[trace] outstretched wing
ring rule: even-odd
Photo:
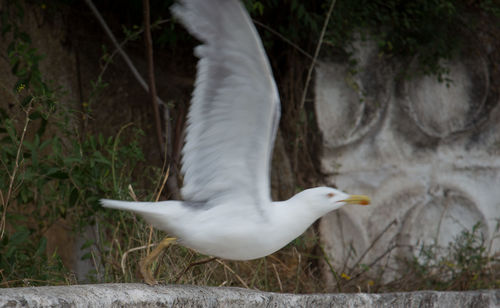
[[[239,203],[264,204],[270,201],[270,160],[279,117],[279,97],[270,66],[258,34],[242,4],[236,0],[182,0],[171,8],[173,13],[202,44],[195,49],[195,54],[199,58],[196,81],[188,117],[186,141],[183,150],[183,161],[184,185],[182,191],[185,200],[224,203],[236,199]]]

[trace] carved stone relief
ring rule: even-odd
[[[490,73],[488,58],[464,54],[453,62],[445,63],[449,69],[449,81],[439,82],[434,76],[415,76],[409,79],[396,81],[396,72],[386,68],[394,66],[377,56],[377,50],[369,44],[357,44],[353,54],[358,61],[357,74],[351,74],[348,65],[343,62],[322,62],[316,68],[316,113],[318,124],[324,138],[321,166],[329,184],[353,194],[368,194],[373,198],[371,207],[347,206],[324,217],[320,223],[321,240],[331,262],[344,271],[362,264],[383,265],[397,271],[398,257],[418,257],[418,248],[422,245],[436,244],[445,247],[464,230],[471,230],[476,223],[493,253],[500,250],[500,240],[494,238],[500,217],[500,113],[498,95],[490,87],[494,78]],[[386,277],[392,277],[397,273],[388,271]],[[327,279],[333,279],[326,269]],[[407,68],[413,68],[415,60]]]

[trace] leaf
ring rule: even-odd
[[[67,172],[60,169],[60,168],[55,167],[50,169],[49,169],[46,175],[47,177],[55,179],[68,179],[69,177]]]
[[[92,256],[90,252],[86,253],[81,257],[81,260],[86,260],[91,259],[91,255]]]
[[[69,198],[69,206],[72,207],[76,204],[77,201],[79,196],[79,192],[77,188],[76,187],[72,187],[74,188],[72,189]]]
[[[92,159],[96,162],[99,162],[104,164],[107,165],[111,165],[111,161],[105,157],[104,157],[100,151],[96,151],[93,156],[94,156],[94,159]]]
[[[40,115],[42,116],[39,127],[36,133],[36,135],[40,136],[44,136],[43,135],[46,129],[48,123],[47,118],[47,117],[42,114]]]
[[[102,145],[100,146],[104,145],[104,138],[102,133],[99,133],[98,138],[99,145]]]
[[[6,34],[11,31],[12,27],[11,24],[4,24],[1,31],[2,35],[2,37],[6,38],[5,37],[5,33]]]
[[[0,108],[0,119],[5,119],[9,118],[9,117],[6,111],[4,110],[6,109]],[[1,120],[0,122],[1,124]]]
[[[42,114],[38,111],[34,111],[36,112],[32,112],[29,116],[30,120],[36,120],[40,118],[42,118]]]
[[[24,205],[33,199],[33,194],[26,185],[25,186],[21,186],[21,188],[19,192],[18,199],[19,197]]]
[[[82,163],[82,158],[72,156],[74,157],[67,157],[63,159],[64,165],[69,166],[73,165],[74,164],[78,164]]]
[[[48,140],[43,141],[39,147],[40,150],[42,150],[46,147],[52,143],[52,139],[48,139]]]
[[[35,259],[40,257],[45,251],[46,249],[47,241],[46,237],[41,237],[39,245],[34,255],[34,257]]]
[[[5,129],[6,129],[11,141],[15,144],[17,144],[18,143],[17,134],[13,127],[12,121],[9,119],[8,118],[5,122]]]
[[[29,95],[27,96],[21,101],[21,105],[24,107],[31,103],[32,99],[33,101],[33,96]],[[17,88],[17,86],[18,88],[20,84],[26,84],[26,85],[30,82],[26,81],[21,81],[20,80],[19,85],[16,86],[16,90]]]
[[[15,59],[11,65],[12,65],[11,71],[13,75],[17,75],[19,69],[19,65],[20,65],[19,61],[16,60]],[[14,93],[17,89],[17,86],[14,87]]]
[[[10,241],[11,246],[14,247],[20,246],[25,244],[28,240],[30,233],[28,229],[24,226],[19,226],[16,230],[16,232],[11,236]]]
[[[79,248],[82,250],[86,249],[90,247],[94,244],[94,241],[93,241],[89,239],[85,241],[85,243]]]

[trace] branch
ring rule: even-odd
[[[152,40],[150,29],[150,9],[149,0],[143,0],[143,2],[144,33],[146,53],[148,65],[149,92],[151,101],[153,108],[156,130],[157,140],[161,156],[165,149],[161,130],[162,130],[160,117],[158,105],[156,102],[156,91],[154,71],[153,55]]]
[[[123,50],[121,46],[117,41],[115,37],[107,25],[105,21],[91,0],[85,0],[85,1],[103,28],[113,44],[124,60],[134,76],[141,86],[149,93],[149,86],[139,73],[132,62],[128,56]],[[164,107],[164,111],[166,147],[166,151],[162,151],[163,154],[164,152],[169,160],[171,157],[171,153],[172,149],[171,142],[172,136],[170,127],[170,112],[167,104],[156,95],[156,102],[160,104]],[[175,174],[172,175],[167,183],[169,189],[173,194],[176,198],[180,195],[178,185],[176,179]],[[175,171],[175,167],[173,170]]]
[[[312,74],[312,72],[315,66],[323,41],[324,35],[332,13],[336,0],[332,0],[326,17],[323,26],[317,46],[310,66],[308,72],[302,95],[302,98],[300,104],[299,111],[303,109],[305,102],[308,89]]]
[[[147,84],[137,70],[132,62],[128,56],[123,50],[101,15],[97,9],[94,5],[91,0],[85,0],[85,1],[92,11],[96,17],[115,47],[123,58],[126,63],[136,79],[145,90],[149,92],[149,88]],[[159,99],[157,100],[163,104],[165,103]]]
[[[0,221],[0,239],[3,238],[6,226],[6,215],[8,206],[12,195],[14,182],[18,171],[19,171],[21,156],[21,152],[23,145],[24,139],[27,132],[27,128],[30,121],[30,114],[32,106],[33,99],[31,99],[29,103],[28,107],[25,111],[26,115],[25,122],[19,143],[17,150],[16,156],[12,173],[10,176],[8,189],[5,198],[0,190],[0,195],[2,203],[2,215]]]
[[[313,57],[308,53],[297,45],[281,34],[275,30],[265,24],[262,23],[254,19],[252,19],[255,24],[265,29],[271,33],[275,35],[288,44],[293,47],[302,54],[308,58],[314,61]]]
[[[356,268],[364,258],[366,255],[375,245],[382,236],[382,235],[386,233],[392,225],[397,224],[397,219],[395,219],[387,225],[377,236],[372,242],[369,247],[365,250],[354,265],[350,267],[350,270],[352,270]]]
[[[178,274],[173,283],[176,284],[177,284],[179,280],[187,271],[193,267],[211,262],[217,259],[216,257],[211,257],[199,261],[190,263],[183,271]]]
[[[107,25],[105,21],[91,0],[85,0],[85,1],[105,31],[107,35],[111,41],[126,63],[129,68],[136,79],[145,91],[149,92],[149,87],[145,80],[142,77],[128,56],[124,51]],[[169,115],[169,111],[167,105],[160,97],[156,97],[157,102],[165,107],[165,113]],[[167,149],[171,147],[168,146],[170,143],[170,130],[167,130],[166,139],[167,137]]]
[[[326,30],[328,24],[335,4],[336,0],[332,0],[321,31],[319,40],[317,44],[316,48],[311,64],[309,68],[300,103],[297,112],[300,114],[304,107],[309,85],[314,67],[315,67],[316,63]],[[297,171],[298,160],[297,162],[298,150],[300,141],[300,137],[296,137],[295,144],[293,150],[293,169]]]

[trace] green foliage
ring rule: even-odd
[[[406,1],[399,0],[379,1],[356,0],[354,1],[338,1],[333,14],[329,34],[329,38],[335,46],[344,46],[351,42],[357,33],[365,34],[376,41],[381,51],[386,54],[404,58],[418,56],[419,67],[422,72],[440,76],[445,72],[445,68],[440,65],[440,60],[453,58],[461,48],[464,28],[468,26],[465,21],[469,18],[465,3],[461,1],[441,0]]]
[[[8,109],[0,107],[0,200],[1,211],[0,232],[0,270],[3,286],[26,285],[27,281],[36,284],[63,283],[67,274],[56,254],[47,257],[45,233],[54,223],[63,219],[74,225],[74,232],[93,223],[96,213],[101,210],[98,199],[103,196],[124,197],[122,186],[131,183],[130,176],[136,164],[144,159],[137,140],[143,133],[136,128],[127,145],[120,144],[120,138],[89,134],[81,136],[74,124],[76,116],[67,103],[60,103],[61,91],[45,80],[39,66],[43,58],[34,46],[28,34],[20,30],[24,14],[22,7],[15,1],[2,12],[1,26],[3,39],[9,41],[6,53],[12,69],[11,73],[17,80],[12,91],[0,83],[0,89],[7,94],[0,106],[9,106]]]
[[[464,230],[444,249],[436,245],[421,245],[418,257],[415,257],[409,264],[409,275],[413,277],[413,285],[419,285],[421,289],[448,290],[466,290],[488,288],[499,288],[499,283],[498,269],[500,266],[500,260],[489,256],[486,243],[480,229],[480,224],[478,223],[470,230]]]
[[[500,287],[500,258],[496,255],[492,255],[490,250],[493,240],[499,236],[500,224],[498,224],[494,234],[487,244],[481,231],[481,226],[479,222],[470,229],[465,229],[445,246],[435,244],[412,247],[416,252],[413,257],[404,256],[394,259],[399,262],[399,266],[387,265],[385,256],[389,256],[398,245],[394,244],[388,245],[387,250],[371,263],[367,264],[360,263],[359,256],[351,246],[350,257],[357,262],[351,266],[335,267],[323,249],[324,260],[335,280],[335,286],[338,292],[394,292],[422,290],[458,290],[491,289]]]
[[[3,281],[2,286],[6,287],[36,285],[53,284],[63,284],[67,282],[68,273],[57,254],[47,256],[46,251],[46,247],[47,241],[45,237],[35,236],[31,230],[24,226],[18,226],[15,231],[5,236],[0,242],[0,262],[1,276]]]
[[[440,80],[447,72],[442,60],[449,60],[456,56],[462,49],[465,37],[470,33],[475,33],[479,19],[488,16],[500,17],[500,2],[492,0],[471,1],[435,0],[409,1],[400,0],[336,0],[324,41],[342,51],[348,50],[349,45],[361,35],[361,39],[369,38],[376,41],[381,53],[408,61],[416,55],[418,72],[410,72],[436,75]],[[308,1],[290,0],[286,1],[264,0],[246,0],[245,3],[248,10],[258,19],[266,18],[265,23],[304,49],[308,45],[316,46],[320,32],[330,1]],[[276,40],[275,36],[263,35],[265,40]]]
[[[314,1],[310,2],[297,0],[285,1],[287,2],[272,0],[245,0],[244,3],[247,9],[253,17],[259,20],[264,20],[263,23],[283,35],[288,39],[296,43],[301,46],[305,46],[309,45],[310,41],[318,38],[324,17],[324,13],[320,5]],[[265,45],[270,46],[276,41],[276,37],[265,31],[260,31],[263,40]]]

